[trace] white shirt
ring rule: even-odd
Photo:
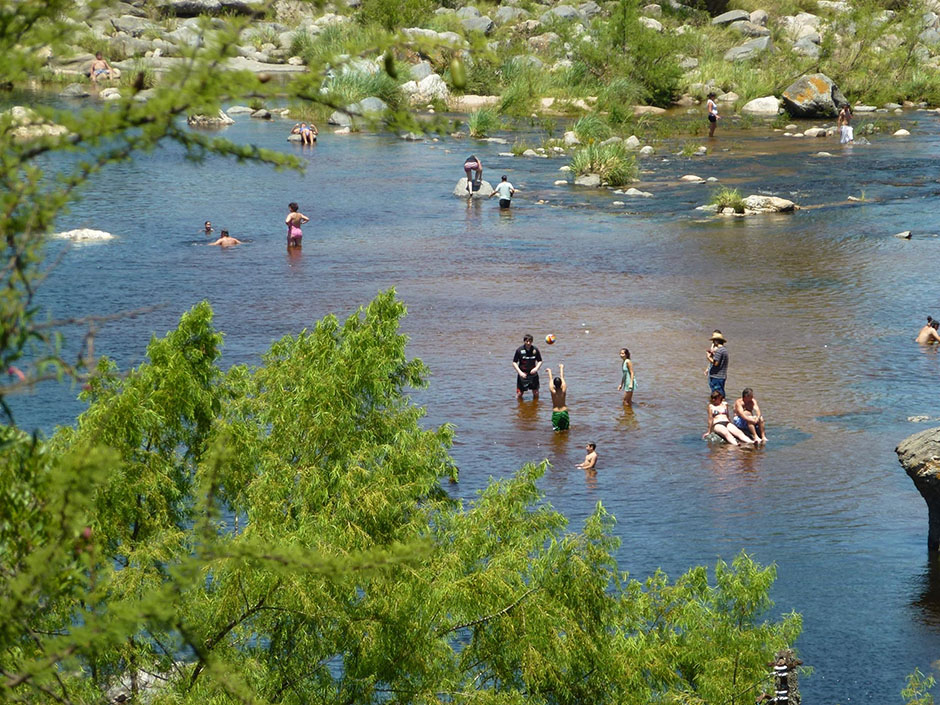
[[[510,182],[506,181],[501,181],[494,189],[501,201],[502,200],[510,200],[514,188]]]

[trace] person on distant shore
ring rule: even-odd
[[[585,448],[587,452],[584,461],[576,466],[577,468],[592,471],[596,470],[597,455],[596,450],[596,444],[592,442],[587,443]]]
[[[713,138],[719,116],[717,104],[715,100],[717,95],[713,92],[710,92],[707,97],[707,101],[706,105],[707,111],[707,116],[709,124],[709,138]]]
[[[207,220],[204,224],[204,234],[207,236],[211,236],[211,235],[214,231],[211,222]]]
[[[633,393],[636,386],[634,372],[629,350],[625,347],[620,350],[620,354],[622,370],[622,378],[618,390],[623,390],[623,404],[627,406],[631,405]]]
[[[542,359],[539,349],[533,345],[533,337],[529,334],[525,334],[523,338],[523,345],[516,350],[512,362],[513,366],[517,373],[516,399],[522,401],[525,391],[532,390],[533,400],[537,400],[539,396],[539,389],[540,383],[538,371],[542,364]]]
[[[721,331],[716,329],[710,338],[711,344],[706,354],[709,363],[709,367],[705,372],[708,377],[709,387],[712,391],[719,390],[724,398],[725,395],[725,384],[727,376],[727,370],[729,358],[725,346],[726,340]]]
[[[298,211],[299,205],[295,202],[289,203],[289,213],[285,219],[287,230],[287,244],[288,248],[302,246],[302,231],[301,226],[309,221],[308,217]]]
[[[236,245],[243,244],[242,241],[230,236],[227,230],[223,229],[221,231],[219,239],[212,243],[209,243],[209,246],[213,246],[228,247]]]
[[[108,62],[103,57],[102,52],[98,51],[89,68],[89,77],[92,83],[97,83],[98,79],[102,77],[106,77],[110,80],[114,78],[114,70]]]
[[[503,175],[500,182],[489,197],[499,196],[499,205],[500,209],[509,209],[511,206],[511,199],[515,191],[514,187],[508,180],[507,176]]]
[[[464,167],[467,183],[467,189],[468,195],[472,197],[474,189],[474,184],[479,183],[482,179],[483,167],[481,161],[475,155],[471,155],[465,160]]]
[[[840,128],[840,144],[847,144],[854,141],[854,129],[851,125],[853,115],[850,107],[847,102],[841,108],[838,115],[837,123]]]
[[[710,396],[710,400],[707,406],[707,429],[701,438],[706,439],[711,433],[715,433],[730,444],[735,446],[740,445],[739,441],[746,444],[754,443],[749,437],[729,420],[728,405],[722,392],[714,389]]]
[[[940,322],[932,318],[931,316],[927,316],[927,324],[921,328],[915,340],[919,344],[923,344],[940,343],[940,334],[938,334],[938,328],[940,328]]]
[[[761,414],[760,409],[753,395],[753,390],[748,387],[743,390],[740,398],[735,401],[732,423],[745,434],[749,434],[755,443],[767,443],[764,418]]]
[[[568,430],[570,423],[569,413],[566,406],[566,398],[567,386],[564,377],[564,365],[559,363],[559,376],[552,378],[552,373],[550,368],[546,368],[546,373],[552,380],[550,391],[552,399],[553,408],[551,417],[553,430],[557,432]]]

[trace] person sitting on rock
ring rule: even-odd
[[[465,161],[464,168],[467,181],[467,193],[472,196],[474,189],[474,183],[478,184],[482,179],[483,168],[480,160],[474,155],[470,155]]]
[[[765,423],[759,407],[753,395],[753,390],[748,387],[743,390],[740,398],[734,403],[734,415],[732,421],[733,425],[749,436],[756,443],[765,443],[767,439],[765,431]]]
[[[744,432],[730,422],[727,402],[726,402],[722,393],[718,389],[711,391],[710,401],[707,407],[707,429],[701,438],[706,439],[712,432],[730,444],[735,446],[740,445],[739,441],[747,444],[754,443]]]
[[[108,62],[103,57],[102,52],[98,51],[90,66],[88,75],[92,83],[96,83],[100,77],[105,76],[110,80],[114,78],[114,70]]]

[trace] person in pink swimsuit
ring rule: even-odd
[[[289,203],[289,212],[285,220],[287,228],[287,247],[301,247],[302,241],[302,232],[301,225],[308,222],[309,218],[298,211],[299,205],[295,202]]]

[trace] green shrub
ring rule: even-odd
[[[376,24],[389,31],[395,31],[402,28],[418,25],[422,23],[431,16],[436,6],[432,0],[363,0],[359,15],[359,20],[365,24]]]
[[[485,137],[501,126],[501,122],[497,113],[492,108],[482,108],[471,113],[468,117],[467,121],[469,132],[472,137]]]
[[[745,209],[744,199],[738,189],[726,187],[721,187],[713,193],[710,203],[717,206],[719,212],[726,208],[731,208],[737,213],[743,213]]]
[[[604,145],[593,143],[578,149],[573,155],[569,165],[571,169],[576,175],[593,174],[599,175],[604,183],[613,186],[620,186],[635,180],[638,173],[635,158],[621,143],[615,143]]]
[[[611,136],[611,129],[600,117],[592,113],[579,118],[573,125],[573,130],[578,138],[583,143],[588,143],[596,141],[602,141]]]
[[[373,96],[381,99],[393,110],[400,108],[404,103],[404,97],[397,82],[381,70],[373,75],[359,71],[346,71],[340,73],[323,84],[326,90],[325,101],[334,105],[347,106],[368,97]]]
[[[536,107],[537,101],[548,93],[549,83],[545,71],[522,61],[510,60],[501,66],[501,74],[506,83],[506,87],[502,92],[499,110],[501,114],[513,116],[526,116],[532,113]]]
[[[125,70],[121,72],[121,77],[119,82],[121,86],[129,87],[133,86],[142,89],[149,89],[154,87],[157,82],[157,75],[153,67],[141,59],[135,59],[131,68]]]
[[[531,144],[524,140],[516,140],[511,147],[511,152],[516,156],[520,156],[526,151],[534,148]]]

